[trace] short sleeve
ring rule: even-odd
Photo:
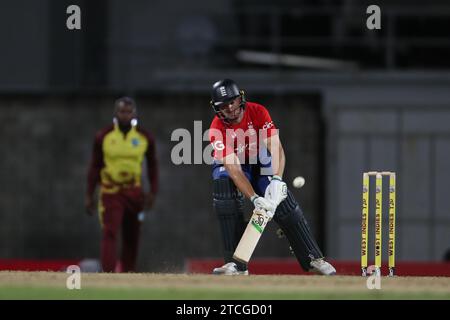
[[[264,106],[260,105],[259,104],[257,111],[258,126],[259,130],[262,130],[264,134],[267,138],[277,134],[279,132],[278,131],[268,111]]]

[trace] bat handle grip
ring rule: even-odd
[[[274,215],[275,214],[270,211],[265,211],[265,213],[268,217],[269,222],[271,219],[272,221],[272,219]]]
[[[263,213],[266,217],[267,215],[269,222],[273,217],[274,215],[271,211],[267,211],[263,209],[257,209],[255,208],[253,212],[258,212]]]

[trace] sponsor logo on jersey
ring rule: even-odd
[[[222,141],[218,140],[216,141],[212,144],[214,148],[214,149],[220,151],[225,149],[225,147]]]
[[[263,124],[263,129],[268,129],[274,126],[273,123],[273,121],[269,121],[271,122],[265,122],[264,126]]]
[[[131,141],[132,145],[136,147],[137,146],[139,145],[139,139],[137,138],[133,138]]]

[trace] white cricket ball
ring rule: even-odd
[[[295,188],[301,188],[305,183],[305,179],[301,176],[299,176],[295,178],[292,183]]]

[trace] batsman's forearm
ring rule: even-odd
[[[271,137],[266,141],[266,145],[272,157],[271,164],[273,175],[277,175],[281,177],[283,176],[285,166],[285,162],[286,162],[284,150],[278,135],[276,135]]]
[[[249,181],[245,175],[242,171],[239,164],[239,168],[235,167],[237,165],[225,165],[226,170],[236,186],[247,198],[251,199],[252,196],[256,194],[252,186]]]
[[[284,172],[286,160],[284,150],[280,144],[279,152],[280,154],[279,160],[280,159],[278,166],[278,169],[274,169],[274,175],[278,175],[278,176],[282,177]]]

